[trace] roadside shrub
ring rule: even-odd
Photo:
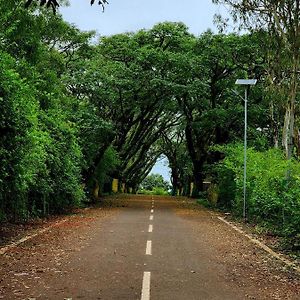
[[[149,190],[143,189],[138,190],[138,194],[151,195],[169,195],[169,192],[164,189],[160,187],[154,187],[153,190]]]
[[[267,228],[272,230],[276,233],[287,237],[295,237],[300,231],[300,164],[294,160],[287,161],[281,151],[277,149],[271,149],[263,152],[259,152],[250,148],[247,152],[247,214],[249,219],[261,224]],[[220,204],[231,207],[235,213],[241,215],[243,207],[243,172],[244,162],[243,145],[239,144],[235,144],[223,148],[226,156],[222,163],[217,166],[217,180],[220,191]]]
[[[96,174],[95,174],[99,184],[100,188],[100,193],[102,194],[106,192],[106,193],[110,193],[111,192],[112,182],[112,178],[110,175],[116,170],[120,163],[120,162],[117,151],[111,146],[109,146],[104,153],[103,157],[96,170]]]
[[[29,218],[63,211],[67,207],[79,204],[83,196],[81,185],[82,152],[78,142],[76,126],[68,121],[61,103],[64,99],[48,95],[48,102],[53,104],[54,108],[45,110],[41,109],[37,90],[29,80],[22,78],[16,69],[17,62],[9,55],[0,51],[0,104],[1,108],[0,115],[0,158],[1,162],[0,169],[0,219],[24,220]]]
[[[223,164],[221,164],[219,168],[218,166],[217,172],[218,176],[218,206],[222,208],[229,209],[233,208],[236,191],[236,186],[235,175],[234,171],[230,169]]]
[[[167,192],[164,188],[160,187],[156,187],[152,190],[152,194],[157,195],[167,195],[169,194],[168,191]]]
[[[0,105],[1,109],[0,114],[0,159],[1,163],[0,168],[0,213],[2,220],[6,214],[15,218],[19,217],[23,218],[27,216],[28,200],[27,194],[30,186],[38,181],[37,172],[45,167],[45,148],[47,137],[45,133],[40,130],[38,120],[38,102],[35,97],[35,90],[31,87],[23,80],[15,69],[16,61],[9,55],[0,51]]]

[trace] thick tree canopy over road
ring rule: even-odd
[[[277,237],[284,249],[299,257],[300,241],[300,125],[299,111],[300,37],[300,1],[238,1],[216,0],[212,2],[226,4],[238,27],[243,28],[243,34],[203,32],[199,37],[192,35],[185,24],[178,22],[157,23],[153,28],[102,37],[95,43],[95,32],[84,32],[63,20],[56,7],[65,1],[47,0],[41,1],[0,0],[0,222],[21,222],[64,212],[87,203],[100,202],[103,195],[114,192],[135,194],[141,188],[156,161],[162,156],[167,157],[171,171],[171,195],[194,197],[204,204],[226,210],[240,218],[243,210],[243,165],[244,111],[243,90],[236,87],[235,82],[237,78],[256,78],[259,84],[248,89],[248,165],[246,189],[248,221],[261,231]],[[107,0],[89,2],[105,6]]]
[[[166,155],[171,169],[172,193],[204,198],[204,182],[212,182],[207,197],[218,195],[218,205],[229,208],[240,214],[242,207],[242,150],[239,144],[243,137],[244,103],[233,91],[236,78],[256,78],[260,83],[249,92],[249,149],[248,216],[256,222],[263,221],[264,225],[283,235],[297,240],[300,224],[299,214],[300,198],[298,161],[300,150],[297,109],[299,62],[298,56],[299,36],[291,34],[299,26],[292,14],[285,18],[284,11],[288,10],[294,13],[294,7],[275,5],[262,1],[265,8],[261,11],[250,1],[244,6],[232,1],[222,1],[231,7],[233,15],[241,20],[244,27],[251,27],[251,33],[241,35],[204,33],[197,37],[192,35],[183,23],[166,22],[155,25],[152,29],[100,38],[97,44],[91,44],[94,32],[82,32],[56,15],[30,1],[26,10],[18,0],[8,1],[0,0],[1,16],[0,49],[1,107],[0,120],[1,128],[0,153],[2,162],[0,172],[0,219],[22,219],[59,212],[88,198],[97,199],[101,193],[110,192],[113,178],[119,191],[135,192],[160,156]],[[53,2],[41,1],[49,6]],[[259,13],[264,17],[258,22]]]

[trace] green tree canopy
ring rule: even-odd
[[[142,181],[140,185],[140,189],[145,190],[152,191],[156,188],[160,188],[164,190],[164,191],[168,191],[170,187],[169,183],[165,180],[164,179],[162,175],[158,174],[150,174]]]

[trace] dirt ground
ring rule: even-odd
[[[300,279],[299,274],[268,254],[262,249],[251,243],[248,239],[225,224],[221,222],[216,222],[216,217],[221,214],[213,214],[209,219],[206,214],[211,213],[207,208],[199,209],[193,204],[184,203],[176,210],[178,214],[189,222],[193,223],[193,227],[197,235],[198,235],[210,245],[215,257],[216,261],[225,266],[227,279],[241,287],[246,286],[252,286],[253,289],[257,289],[257,295],[254,299],[281,299],[300,299]],[[238,227],[246,229],[242,224]],[[254,296],[249,296],[250,299]]]
[[[112,261],[116,257],[117,245],[122,245],[121,240],[124,235],[122,231],[129,220],[132,227],[129,232],[131,240],[138,243],[137,239],[143,234],[143,230],[138,230],[135,238],[134,229],[141,225],[144,213],[149,207],[151,196],[133,196],[126,195],[108,198],[99,206],[87,209],[78,209],[71,215],[52,218],[47,221],[41,221],[25,225],[7,225],[2,227],[0,231],[0,241],[2,248],[6,245],[23,237],[38,233],[42,229],[52,226],[50,229],[14,247],[9,248],[0,258],[0,299],[63,299],[63,290],[67,290],[63,281],[76,282],[81,280],[78,270],[82,267],[82,261],[93,266],[95,262],[95,245],[100,252],[102,245],[108,252],[103,254],[99,274],[95,270],[85,269],[84,279],[88,280],[96,277],[101,278],[109,276],[109,267],[105,261],[105,256]],[[181,233],[186,241],[187,248],[199,248],[204,260],[211,261],[211,271],[216,270],[219,281],[231,291],[238,290],[236,299],[300,299],[300,279],[298,274],[294,271],[287,269],[284,264],[275,259],[253,244],[239,233],[217,219],[216,215],[211,213],[206,209],[198,207],[190,199],[165,197],[155,197],[157,214],[155,228],[160,227],[160,234],[171,223],[188,230]],[[139,282],[131,288],[135,293],[126,292],[121,296],[115,292],[110,295],[110,290],[106,291],[104,281],[102,291],[102,296],[96,296],[95,291],[81,295],[77,294],[76,299],[82,298],[91,299],[139,299]],[[137,253],[136,258],[141,262],[130,274],[138,281],[140,269],[143,264]],[[119,241],[109,240],[112,233],[109,229],[110,224],[114,224],[114,231],[120,230],[120,236],[116,237]],[[159,289],[160,280],[153,288],[153,299],[169,299],[155,291]],[[121,251],[128,251],[127,256],[134,261],[135,255],[130,245]],[[164,248],[164,238],[157,237],[157,245]],[[170,243],[170,252],[174,252],[175,258],[178,245],[173,248]],[[118,227],[118,222],[123,219],[127,221]],[[95,285],[89,289],[94,290],[101,287]],[[189,299],[206,299],[197,296]],[[111,258],[106,254],[114,251]],[[208,299],[223,299],[219,296]],[[196,252],[191,252],[188,256],[193,256]],[[135,215],[138,221],[134,225]],[[159,267],[159,256],[156,263]],[[192,260],[195,265],[198,260]],[[128,265],[134,262],[128,260]],[[110,252],[109,247],[114,247]],[[125,215],[130,211],[131,215]],[[136,244],[135,249],[140,247]],[[118,278],[117,283],[121,285]],[[110,280],[112,287],[114,283]],[[88,263],[90,254],[91,259]]]

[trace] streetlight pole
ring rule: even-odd
[[[247,94],[247,89],[248,87],[246,85],[245,90],[244,109],[244,172],[243,191],[243,217],[245,221],[246,219],[246,189],[247,163],[247,101],[248,103]]]
[[[245,222],[246,220],[246,192],[247,172],[247,107],[248,97],[247,93],[248,91],[248,87],[257,83],[257,79],[238,79],[235,84],[239,85],[243,85],[245,88],[244,108],[244,171],[243,190],[243,216]]]

